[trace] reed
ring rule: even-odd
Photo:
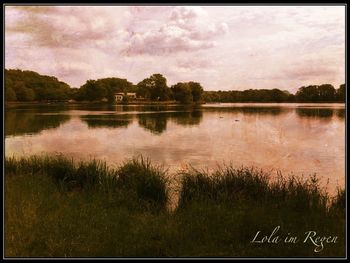
[[[211,173],[192,169],[173,175],[181,178],[179,185],[179,201],[175,210],[168,210],[169,196],[169,172],[163,168],[153,164],[149,159],[138,157],[126,161],[115,168],[111,168],[104,161],[94,160],[81,162],[60,155],[56,156],[34,156],[22,158],[11,157],[5,159],[5,257],[209,257],[345,257],[345,221],[346,191],[340,189],[335,197],[331,197],[319,186],[319,182],[315,174],[304,180],[294,177],[280,177],[271,181],[271,175],[256,168],[236,168],[229,166],[219,168]],[[280,236],[294,235],[302,238],[306,231],[314,230],[320,235],[326,236],[330,235],[339,237],[336,244],[326,244],[322,252],[314,253],[314,244],[301,242],[294,244],[281,243],[275,244],[256,244],[250,243],[257,231],[269,235],[276,226],[281,226]]]

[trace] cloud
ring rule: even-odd
[[[292,90],[303,85],[314,83],[330,83],[336,86],[345,82],[345,6],[156,6],[5,6],[5,67],[34,70],[46,75],[54,75],[73,86],[80,86],[88,79],[112,76],[126,78],[136,83],[154,73],[160,73],[167,77],[169,85],[182,81],[198,81],[208,90],[219,90],[257,88],[278,88]]]
[[[171,12],[164,24],[157,23],[155,28],[148,29],[138,32],[131,32],[126,40],[129,44],[124,51],[127,55],[139,55],[143,54],[158,55],[181,52],[192,51],[211,48],[215,46],[215,38],[222,36],[228,32],[228,25],[224,23],[216,23],[209,20],[208,19],[204,10],[199,7],[175,7]]]
[[[30,36],[30,42],[40,47],[69,47],[73,48],[90,46],[91,47],[98,46],[99,41],[105,41],[111,39],[120,33],[116,28],[120,19],[116,18],[112,18],[110,10],[99,7],[71,7],[67,6],[51,7],[28,7],[11,7],[9,16],[10,18],[12,12],[12,21],[6,24],[6,30],[7,34],[26,34]]]
[[[177,61],[176,66],[177,64],[177,67],[186,69],[191,70],[201,69],[205,68],[209,68],[213,66],[213,64],[210,60],[197,56],[193,56],[195,57],[187,58],[182,58],[178,60]]]
[[[337,67],[333,65],[322,64],[316,63],[303,63],[305,64],[301,64],[293,65],[288,69],[284,71],[284,75],[280,78],[283,79],[287,79],[304,80],[313,81],[314,79],[318,79],[318,80],[326,78],[330,81],[334,81],[334,77],[335,77],[337,73]]]

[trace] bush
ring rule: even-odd
[[[163,208],[165,208],[168,200],[167,181],[166,182],[165,172],[159,167],[153,166],[148,159],[144,159],[143,157],[138,157],[140,158],[135,158],[128,161],[118,169],[117,173],[118,177],[118,184],[123,187],[127,189],[132,189],[136,190],[137,197],[141,199],[148,201],[153,205]]]

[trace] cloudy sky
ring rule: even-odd
[[[180,81],[196,81],[201,83],[205,90],[242,90],[252,88],[277,88],[294,92],[302,85],[330,83],[337,86],[345,82],[345,6],[169,6],[5,6],[5,67],[33,70],[46,75],[53,75],[75,87],[81,86],[86,80],[107,77],[115,77],[126,78],[135,84],[154,73],[161,73],[167,78],[169,86]]]

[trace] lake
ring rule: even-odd
[[[255,166],[274,173],[280,171],[285,175],[309,175],[315,173],[321,177],[324,184],[328,182],[327,191],[334,192],[337,186],[344,187],[345,177],[345,104],[291,104],[224,103],[220,104],[207,104],[197,107],[187,107],[176,105],[151,106],[141,105],[94,105],[30,105],[12,106],[5,111],[5,156],[23,156],[35,154],[53,154],[60,153],[80,159],[96,158],[105,160],[111,165],[118,165],[128,158],[141,155],[174,171],[192,166],[199,169],[211,169],[223,164],[231,164],[235,166]]]

